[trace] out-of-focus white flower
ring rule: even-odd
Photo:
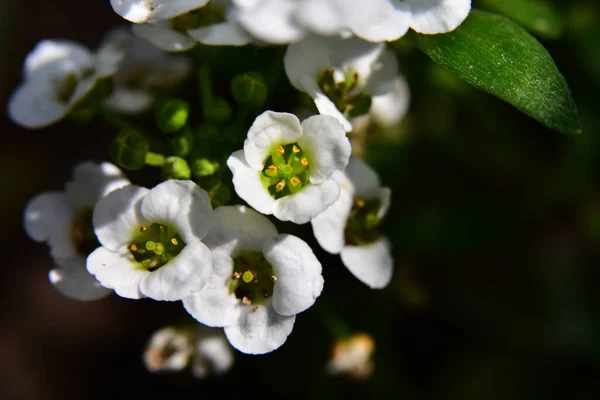
[[[374,366],[372,355],[375,349],[375,343],[372,337],[366,333],[358,333],[345,340],[340,339],[335,342],[332,348],[331,358],[326,367],[326,371],[330,374],[336,375],[343,374],[356,380],[363,381],[369,378],[373,372]]]
[[[213,224],[213,212],[208,194],[192,181],[168,180],[149,190],[145,188],[133,185],[114,191],[99,201],[94,210],[93,217],[94,230],[101,246],[87,257],[87,268],[104,287],[112,289],[120,296],[135,299],[149,297],[157,300],[176,301],[203,287],[212,271],[212,260],[210,251],[202,240]]]
[[[469,13],[471,8],[471,0],[312,0],[304,0],[297,12],[297,18],[305,26],[316,33],[327,36],[334,35],[348,36],[353,34],[363,39],[374,42],[390,41],[399,39],[411,28],[418,32],[426,34],[432,34],[448,32],[454,29],[462,23]]]
[[[109,163],[94,164],[89,161],[75,166],[73,180],[67,183],[64,192],[47,192],[37,195],[27,203],[24,213],[24,225],[26,233],[34,240],[47,243],[50,248],[50,253],[57,267],[49,272],[49,278],[54,287],[66,297],[77,300],[88,301],[100,299],[111,293],[99,284],[94,277],[86,271],[86,258],[99,244],[93,231],[92,220],[92,212],[95,205],[100,199],[112,191],[130,184],[117,167]]]
[[[186,310],[201,323],[214,327],[223,327],[228,340],[237,349],[248,354],[263,354],[279,348],[286,340],[293,328],[295,316],[313,305],[323,288],[321,265],[308,245],[297,237],[278,233],[275,227],[267,218],[244,206],[223,206],[215,210],[216,223],[205,240],[213,254],[214,270],[206,286],[182,300]]]
[[[234,11],[233,19],[246,29],[250,34],[260,41],[273,44],[285,44],[299,40],[305,35],[305,30],[303,26],[297,22],[295,17],[297,8],[301,4],[302,0],[232,0],[237,7]]]
[[[105,40],[106,43],[113,43],[122,47],[126,54],[113,78],[114,86],[113,92],[104,100],[104,106],[111,110],[127,114],[136,114],[145,111],[152,106],[154,99],[153,90],[170,88],[176,85],[189,75],[192,65],[190,60],[185,56],[169,54],[134,36],[128,31],[121,29],[115,29],[108,34]]]
[[[127,20],[136,23],[143,23],[169,19],[189,12],[196,9],[204,7],[210,0],[111,0],[111,5],[115,12]]]
[[[24,62],[23,75],[24,82],[13,92],[8,105],[8,114],[15,123],[31,129],[41,128],[61,120],[76,106],[83,101],[87,94],[103,79],[115,73],[124,55],[122,48],[111,45],[103,46],[94,54],[82,45],[67,40],[43,40],[28,54]]]
[[[187,330],[179,329],[172,327],[166,327],[157,331],[151,336],[143,355],[143,359],[147,369],[152,373],[164,372],[180,371],[187,367],[194,352],[194,345],[190,336]]]
[[[336,172],[333,177],[340,185],[342,189],[338,200],[311,221],[314,234],[322,248],[332,254],[340,254],[344,264],[355,277],[372,288],[382,288],[388,285],[392,277],[393,271],[393,260],[390,253],[390,244],[386,237],[379,234],[377,227],[387,212],[390,204],[391,190],[386,187],[381,187],[378,175],[362,159],[352,156],[344,172]]]
[[[215,17],[210,18],[207,22],[196,28],[188,29],[187,32],[190,36],[202,44],[211,45],[225,45],[242,46],[252,42],[252,38],[242,27],[235,18],[237,8],[233,2],[235,0],[212,0],[207,8]]]
[[[377,123],[386,126],[395,125],[404,115],[408,105],[409,97],[407,85],[403,77],[398,72],[397,60],[392,51],[386,48],[384,43],[370,43],[356,38],[344,39],[333,37],[310,36],[299,42],[289,45],[284,58],[285,71],[293,86],[311,96],[321,114],[332,116],[339,120],[348,132],[353,129],[349,118],[368,112]]]
[[[340,188],[338,183],[332,179],[332,174],[345,168],[351,152],[351,146],[340,123],[334,117],[318,115],[308,118],[301,123],[293,114],[267,111],[257,117],[250,129],[243,149],[235,152],[229,157],[227,164],[233,174],[233,184],[238,195],[259,212],[267,215],[271,214],[283,221],[291,221],[298,224],[306,223],[323,211],[339,197]]]
[[[235,358],[233,350],[224,334],[222,329],[210,328],[204,326],[200,326],[196,329],[194,338],[195,342],[195,350],[191,365],[191,369],[192,375],[199,379],[204,379],[212,375],[222,375],[229,371],[234,364]]]

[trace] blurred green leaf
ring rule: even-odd
[[[473,10],[465,22],[458,28],[450,33],[439,35],[418,35],[419,46],[431,59],[447,68],[469,83],[508,102],[521,111],[534,118],[551,128],[566,133],[581,133],[581,126],[577,117],[577,109],[568,86],[546,49],[526,31],[518,25],[505,17],[481,11]]]
[[[532,33],[545,38],[554,39],[558,38],[563,33],[564,27],[564,21],[561,14],[555,8],[552,4],[542,0],[482,0],[482,4],[489,9],[496,11],[510,18],[521,25]]]

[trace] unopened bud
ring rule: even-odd
[[[142,168],[146,162],[146,154],[148,153],[149,143],[145,136],[135,131],[127,130],[119,133],[112,141],[109,147],[109,154],[116,164],[124,169],[133,170]]]

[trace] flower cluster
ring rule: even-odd
[[[394,270],[390,242],[383,233],[382,222],[391,204],[391,189],[382,186],[376,171],[361,158],[357,149],[359,118],[366,118],[370,133],[399,125],[409,105],[408,85],[399,71],[398,57],[385,43],[402,37],[409,28],[429,34],[451,31],[465,19],[470,9],[470,0],[110,0],[113,10],[132,23],[131,30],[117,29],[108,33],[96,53],[67,40],[43,40],[25,59],[24,80],[9,101],[8,113],[14,122],[28,128],[41,128],[72,115],[79,123],[99,119],[119,129],[108,150],[115,164],[79,164],[64,192],[41,193],[27,204],[24,214],[25,230],[34,241],[47,242],[56,266],[50,273],[50,282],[65,296],[79,300],[97,300],[113,292],[124,298],[179,302],[202,329],[165,328],[151,338],[143,360],[151,371],[181,370],[191,364],[195,376],[225,372],[234,361],[225,339],[237,350],[250,354],[264,354],[282,346],[293,329],[297,315],[312,307],[324,289],[323,266],[307,240],[285,232],[295,224],[311,226],[317,243],[327,252],[339,255],[349,272],[370,288],[381,289],[390,283]],[[231,79],[231,95],[221,94],[210,73],[219,74],[213,46],[251,46],[258,53],[273,44],[288,45],[270,65],[283,65],[289,90],[309,100],[293,112],[309,115],[301,120],[292,112],[275,112],[264,104],[287,108],[287,98],[275,99],[278,87],[272,77],[245,70]],[[372,368],[368,361],[373,344],[350,347],[329,366],[330,373],[359,369],[367,376]],[[120,168],[132,170],[158,166],[161,178],[150,188],[130,183]],[[189,94],[191,88],[198,88],[198,100]]]

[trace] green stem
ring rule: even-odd
[[[209,68],[206,64],[202,64],[199,68],[197,72],[197,82],[201,100],[204,107],[212,103],[213,96],[211,83],[210,72]]]

